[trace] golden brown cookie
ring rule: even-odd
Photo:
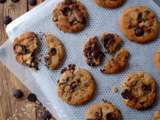
[[[157,69],[160,71],[160,50],[157,50],[154,55],[153,60],[154,58],[154,63]]]
[[[93,96],[95,89],[95,84],[94,80],[92,76],[87,70],[81,68],[76,70],[75,65],[69,65],[69,67],[65,69],[62,70],[60,78],[57,83],[57,91],[58,95],[62,100],[71,105],[80,105],[85,103],[90,100]]]
[[[101,70],[102,73],[107,74],[115,74],[120,72],[124,70],[128,65],[129,52],[124,49],[120,49],[115,56],[114,56],[108,61],[106,63]]]
[[[104,32],[101,36],[101,42],[103,43],[103,47],[106,49],[107,53],[113,53],[117,51],[120,47],[122,42],[121,38],[116,34],[110,33],[105,32],[105,34]]]
[[[86,120],[120,120],[121,118],[121,116],[120,111],[111,103],[107,102],[105,103],[97,103],[92,105],[86,110],[85,115]]]
[[[156,111],[153,113],[152,120],[160,120],[160,111]]]
[[[85,57],[85,62],[90,66],[97,66],[101,64],[103,60],[104,56],[104,54],[101,50],[97,39],[94,35],[93,37],[90,37],[86,42],[84,45],[83,49],[84,59]]]
[[[126,0],[94,0],[98,6],[106,8],[110,8],[111,9],[120,7],[125,1],[126,3]]]
[[[59,29],[64,32],[78,32],[84,29],[85,25],[86,26],[88,14],[86,9],[84,5],[79,1],[75,0],[65,0],[61,2],[57,5],[57,6],[53,11],[53,20]]]
[[[31,68],[38,69],[38,64],[36,60],[35,59],[35,54],[38,48],[38,38],[36,34],[32,32],[26,32],[20,35],[21,36],[16,37],[13,43],[13,49],[16,56],[16,59],[18,63],[22,64]]]
[[[154,12],[150,9],[144,6],[138,6],[134,7],[131,7],[123,11],[123,13],[119,20],[119,24],[121,32],[123,32],[126,37],[130,40],[139,43],[146,43],[155,40],[158,34],[159,26],[159,24],[156,16]]]
[[[46,33],[45,36],[46,43],[48,48],[48,54],[45,58],[46,63],[48,68],[52,70],[58,69],[56,68],[62,63],[64,56],[65,52],[64,47],[62,43],[63,42],[59,42],[61,41],[59,40],[54,36],[51,34]]]
[[[125,79],[122,85],[123,91],[121,95],[122,95],[123,100],[124,104],[133,109],[138,109],[136,110],[145,109],[149,107],[152,106],[156,99],[157,93],[157,85],[156,81],[152,78],[152,76],[147,73],[141,72],[132,72],[134,73],[129,73]]]

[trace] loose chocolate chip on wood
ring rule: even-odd
[[[136,27],[135,31],[135,35],[139,37],[144,35],[144,31],[143,28],[139,27]]]
[[[30,93],[27,98],[28,100],[28,101],[32,102],[36,102],[37,100],[37,98],[35,94],[31,93]]]
[[[32,6],[35,6],[37,4],[37,0],[28,0],[28,4]]]
[[[5,3],[7,1],[5,0],[0,0],[0,3]]]
[[[8,16],[5,16],[3,21],[5,25],[8,25],[11,21],[12,23],[12,18]]]
[[[22,98],[23,96],[23,92],[20,90],[18,89],[14,91],[13,96],[18,99]]]

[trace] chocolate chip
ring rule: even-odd
[[[74,92],[75,89],[78,85],[75,81],[71,83],[70,88],[71,92]]]
[[[107,113],[106,116],[106,120],[116,120],[114,113],[110,112],[111,113]]]
[[[67,68],[65,67],[61,70],[61,74],[63,74],[66,70],[67,72]]]
[[[136,27],[135,31],[135,35],[139,37],[139,36],[143,36],[144,35],[144,31],[142,27]]]
[[[75,70],[76,65],[74,64],[69,64],[68,67],[69,70]]]
[[[150,85],[142,85],[142,90],[145,92],[150,92],[152,90]]]
[[[50,53],[51,51],[52,56],[54,56],[57,52],[58,51],[54,48],[51,48]]]
[[[20,90],[18,89],[14,91],[13,96],[18,99],[22,98],[23,96],[23,92]]]
[[[95,114],[96,120],[102,120],[103,115],[102,110],[101,108],[99,112],[95,112]]]
[[[143,14],[141,13],[139,13],[137,19],[139,24],[140,23],[143,21]]]
[[[130,90],[126,89],[121,93],[121,95],[124,99],[128,99],[131,100],[132,98],[132,96]]]
[[[69,7],[65,7],[62,11],[63,15],[65,16],[69,16],[71,13],[71,9]]]
[[[5,25],[8,25],[11,21],[12,23],[12,18],[8,16],[5,16],[3,21]]]
[[[37,98],[35,94],[31,93],[30,93],[27,98],[28,100],[28,101],[32,102],[36,102],[37,100]]]
[[[28,0],[28,4],[32,6],[35,6],[37,4],[37,0]]]
[[[19,0],[11,0],[11,1],[17,3],[15,2],[19,2]]]
[[[2,3],[6,2],[6,0],[0,0],[0,3]]]
[[[49,120],[53,117],[52,116],[49,111],[45,111],[42,115],[42,120]]]
[[[105,70],[104,69],[100,69],[101,74],[102,73],[105,73]]]

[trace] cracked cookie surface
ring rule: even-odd
[[[110,8],[111,9],[120,7],[125,1],[126,3],[126,0],[94,0],[97,5],[105,8]]]
[[[38,64],[36,60],[35,59],[35,55],[38,48],[38,39],[37,35],[33,32],[26,32],[20,35],[21,36],[16,37],[13,43],[13,49],[16,56],[16,59],[18,63],[22,64],[31,68],[38,69]]]
[[[85,7],[80,1],[72,0],[65,0],[61,2],[57,5],[57,6],[53,11],[53,20],[59,29],[64,32],[78,32],[84,29],[85,25],[86,26],[88,15],[87,11]]]
[[[90,66],[96,66],[100,65],[103,61],[104,57],[104,53],[102,52],[98,43],[98,39],[94,36],[92,37],[90,37],[84,45],[83,49],[83,53],[85,60],[86,63]]]
[[[120,111],[111,103],[108,102],[104,103],[97,103],[92,105],[86,110],[85,115],[86,120],[120,120],[121,118]]]
[[[118,73],[122,71],[128,66],[129,52],[128,51],[124,49],[120,49],[115,56],[114,56],[108,61],[106,63],[101,70],[102,73],[107,74],[114,74]]]
[[[119,24],[121,32],[123,32],[126,37],[130,40],[139,43],[146,43],[155,40],[158,34],[159,28],[159,24],[156,16],[154,12],[150,9],[144,6],[138,6],[136,7],[132,7],[125,10],[124,10],[122,15],[119,20]]]
[[[58,37],[57,39],[54,35],[46,33],[45,36],[45,38],[48,50],[47,56],[45,57],[45,61],[46,63],[48,68],[52,70],[54,70],[58,68],[58,67],[62,62],[64,57],[64,53],[65,53],[64,47],[62,43],[62,41],[61,43],[59,39],[58,41]]]
[[[60,78],[57,83],[57,93],[60,98],[67,103],[71,105],[80,105],[85,103],[90,100],[93,96],[95,89],[95,83],[93,78],[90,73],[86,70],[81,68],[77,69],[76,69],[74,65],[69,65],[69,68],[64,70],[62,70],[62,74],[61,74]]]
[[[111,54],[112,53],[116,52],[120,47],[122,42],[121,37],[120,39],[119,35],[111,33],[110,33],[104,32],[106,33],[102,33],[101,37],[101,41],[103,45],[103,46],[106,50],[106,52]]]
[[[152,106],[156,99],[157,93],[157,85],[156,81],[152,78],[152,76],[147,73],[143,72],[132,72],[134,73],[129,73],[122,84],[123,92],[121,93],[123,100],[124,104],[129,107],[133,109],[142,110],[140,109],[145,109],[151,106]]]

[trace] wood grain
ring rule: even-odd
[[[6,120],[16,112],[16,109],[20,107],[20,106],[25,103],[21,101],[17,101],[13,96],[13,91],[16,89],[20,89],[23,91],[24,91],[26,97],[29,92],[12,73],[10,73],[6,67],[0,63],[0,120]],[[5,27],[6,27],[3,23],[3,17],[7,15],[11,16],[13,20],[17,18],[19,16],[23,14],[34,7],[29,6],[27,0],[19,0],[19,2],[18,3],[14,3],[10,1],[12,0],[6,0],[8,1],[3,4],[0,4],[0,44],[2,44],[6,39],[7,41],[7,36],[5,32]],[[36,116],[37,113],[35,111],[35,116],[32,117],[32,120],[38,120],[38,118]],[[44,1],[42,0],[37,0],[38,4]],[[25,117],[24,119],[20,119],[22,120],[26,120]]]

